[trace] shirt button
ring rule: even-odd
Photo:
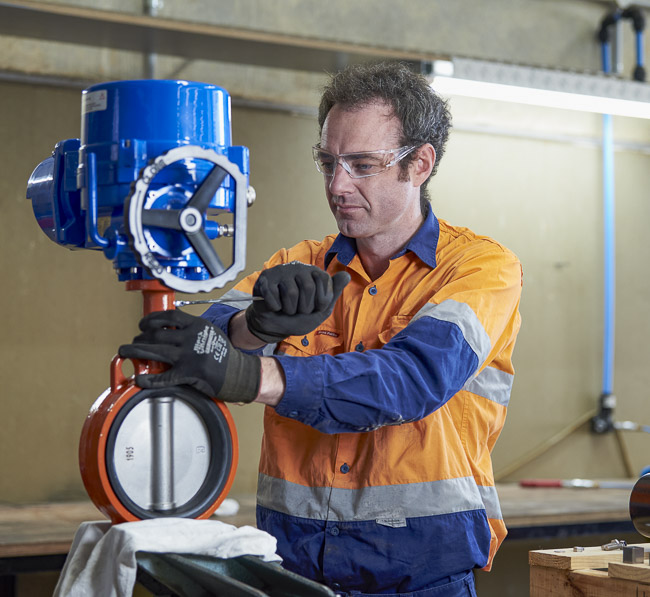
[[[291,417],[294,418],[298,416],[299,412],[294,410],[289,413],[290,418]]]
[[[340,467],[340,471],[344,474],[347,474],[350,470],[349,464],[345,463]]]
[[[334,583],[330,586],[335,590],[339,590],[341,587],[342,586],[338,583]]]
[[[363,352],[364,350],[364,346],[362,342],[360,342],[356,345],[355,350],[358,352]]]
[[[372,286],[368,291],[370,295],[374,296],[378,293],[378,289],[377,289],[376,285]]]
[[[306,336],[301,340],[301,344],[306,347],[307,346],[309,345],[309,341]]]
[[[338,527],[334,526],[330,528],[330,534],[333,536],[338,536],[340,531]]]

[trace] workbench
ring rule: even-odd
[[[504,518],[509,529],[508,542],[520,539],[541,538],[609,533],[613,535],[633,531],[628,512],[630,490],[622,489],[524,488],[512,484],[502,484],[497,487]],[[32,505],[0,505],[0,594],[12,595],[14,575],[42,571],[57,571],[61,569],[75,533],[81,522],[103,518],[90,501]],[[255,525],[255,496],[232,496],[241,504],[238,514],[218,519],[236,526]]]
[[[573,548],[531,551],[529,555],[530,571],[530,597],[544,597],[551,595],[558,597],[572,597],[577,594],[592,597],[650,597],[650,567],[648,563],[649,543],[639,543],[642,552],[643,562],[637,563],[624,563],[622,550],[604,551],[599,547],[586,547],[576,552]]]
[[[501,504],[502,512],[508,531],[507,540],[526,539],[551,539],[557,537],[586,535],[627,533],[636,532],[628,514],[631,489],[538,488],[530,487],[523,488],[516,484],[499,484],[497,489]]]

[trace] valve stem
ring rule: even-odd
[[[226,303],[237,302],[243,302],[260,301],[265,300],[260,296],[252,296],[254,297],[240,298],[232,298],[226,299],[222,298],[218,299],[203,300],[181,301],[174,301],[174,307],[181,307],[189,305],[200,304]]]

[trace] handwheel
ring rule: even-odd
[[[170,288],[188,293],[208,292],[221,287],[233,280],[245,265],[246,214],[248,205],[249,189],[246,177],[241,172],[238,166],[216,151],[195,146],[182,146],[170,150],[154,159],[141,173],[125,203],[125,213],[126,227],[132,249],[146,269]],[[234,211],[234,220],[234,227],[222,226],[213,227],[217,236],[233,236],[232,264],[225,268],[206,231],[206,213],[214,196],[228,175],[232,178],[235,184]],[[189,245],[211,276],[204,280],[193,280],[175,275],[160,263],[160,258],[155,254],[161,250],[154,239],[156,229],[179,237],[165,249],[173,248],[172,258],[183,260],[182,247]],[[193,194],[180,184],[172,184],[154,193],[150,188],[154,180],[164,169],[182,160],[199,160],[215,164]]]

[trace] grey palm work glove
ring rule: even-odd
[[[224,333],[205,319],[176,310],[151,313],[142,319],[139,326],[143,333],[135,337],[132,344],[124,345],[119,348],[119,355],[124,358],[158,361],[172,366],[161,374],[136,376],[136,384],[143,388],[161,388],[180,385],[189,385],[206,394],[227,402],[252,402],[259,391],[261,362],[258,357],[245,354],[234,348]]]
[[[297,262],[291,262],[262,271],[253,289],[253,295],[263,297],[264,301],[255,301],[246,309],[246,319],[249,330],[257,337],[267,343],[279,342],[292,335],[303,335],[312,331],[330,316],[334,306],[343,289],[351,279],[347,272],[339,272],[332,277],[326,272],[318,267]]]

